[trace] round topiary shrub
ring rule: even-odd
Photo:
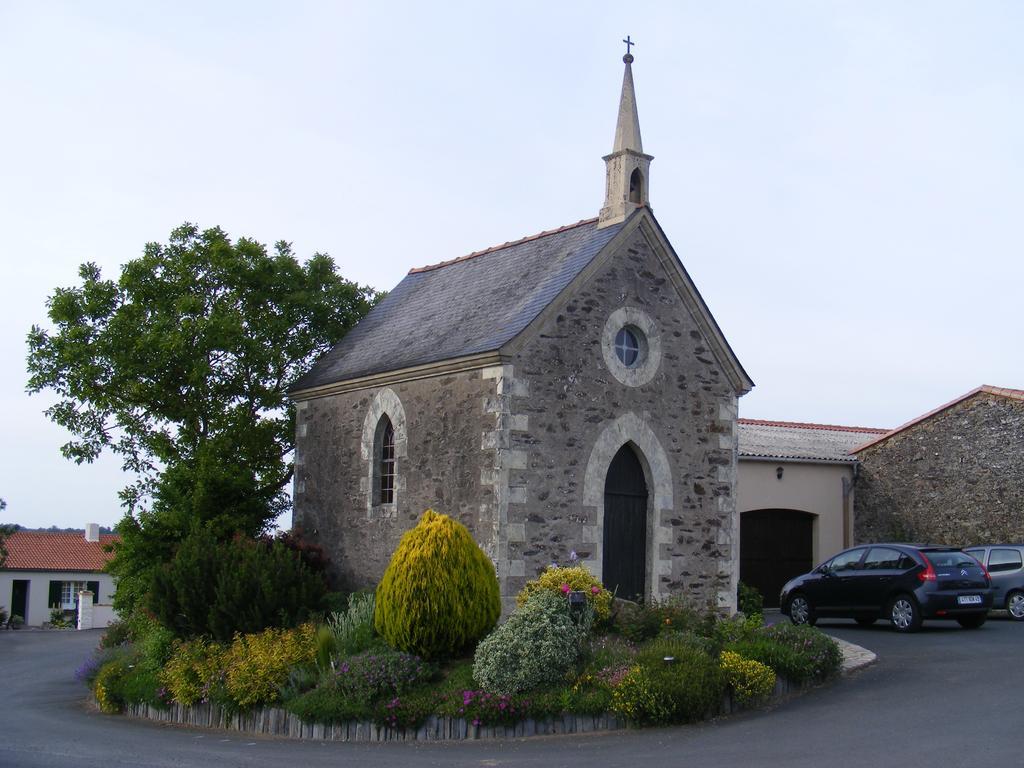
[[[494,566],[463,525],[445,515],[427,509],[416,526],[404,535],[396,549],[377,589],[374,622],[375,631],[392,647],[432,660],[451,655],[471,647],[495,625],[501,610],[499,588]]]
[[[546,684],[563,681],[579,656],[583,640],[588,636],[594,613],[588,607],[578,622],[571,617],[568,603],[562,596],[554,592],[541,590],[533,595],[509,617],[508,621],[479,643],[474,659],[473,674],[475,681],[487,691],[503,694],[511,694],[533,689]]]

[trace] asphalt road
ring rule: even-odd
[[[594,768],[606,766],[799,767],[806,766],[1024,766],[1021,652],[1024,647],[1024,624],[992,618],[981,630],[963,631],[955,624],[931,623],[919,635],[897,636],[881,624],[865,630],[843,620],[819,624],[824,630],[877,652],[880,661],[868,668],[767,711],[754,712],[695,726],[505,741],[416,744],[354,744],[281,741],[159,725],[100,714],[84,705],[85,689],[73,679],[73,671],[99,639],[99,632],[0,632],[0,767],[5,768],[67,768],[255,766],[286,768],[293,766],[520,766]]]

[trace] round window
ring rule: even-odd
[[[638,330],[628,327],[624,327],[619,330],[615,339],[615,353],[621,363],[628,368],[632,368],[636,366],[639,360],[641,347]]]
[[[661,343],[657,325],[647,313],[638,308],[627,306],[616,310],[609,315],[601,333],[601,354],[611,374],[622,384],[633,387],[642,386],[650,382],[659,369],[661,357]]]

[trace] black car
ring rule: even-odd
[[[912,632],[919,629],[924,619],[956,619],[964,628],[977,628],[983,625],[993,602],[991,579],[984,566],[975,559],[957,548],[900,544],[874,544],[855,547],[841,552],[813,570],[786,583],[780,594],[780,609],[796,624],[815,624],[819,618],[830,617],[852,618],[866,627],[880,618],[887,618],[898,632]]]

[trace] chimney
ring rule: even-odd
[[[89,542],[99,542],[99,524],[95,523],[87,523],[85,530],[85,540]]]

